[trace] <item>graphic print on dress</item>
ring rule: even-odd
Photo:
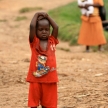
[[[38,61],[36,63],[37,70],[34,72],[33,73],[34,76],[36,77],[40,77],[48,73],[50,69],[50,67],[45,65],[47,60],[47,57],[42,55],[38,55]]]

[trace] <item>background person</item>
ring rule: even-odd
[[[106,44],[106,40],[104,36],[103,30],[102,23],[101,19],[99,15],[99,7],[104,5],[103,0],[93,0],[93,4],[87,4],[84,6],[79,6],[79,8],[83,8],[88,9],[89,6],[93,6],[94,8],[94,10],[93,14],[91,14],[88,18],[86,15],[82,15],[81,18],[82,22],[79,34],[78,43],[84,45],[86,45],[86,51],[89,52],[90,46],[96,46],[96,45],[98,46],[98,50],[101,51],[102,51],[102,45],[105,44]]]

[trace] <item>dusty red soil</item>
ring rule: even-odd
[[[30,51],[28,41],[29,26],[31,19],[36,11],[29,12],[24,14],[21,14],[18,12],[21,8],[26,7],[42,7],[44,11],[48,11],[49,10],[57,7],[61,5],[65,5],[73,0],[54,0],[52,6],[52,1],[50,0],[31,0],[18,0],[0,0],[0,104],[0,108],[27,108],[28,85],[25,81],[28,69],[30,58]],[[58,108],[108,108],[108,53],[106,52],[96,52],[84,53],[84,47],[80,46],[69,47],[67,43],[64,43],[60,41],[60,43],[57,47],[56,55],[57,57],[57,66],[59,79],[58,88]],[[28,18],[25,20],[19,21],[15,21],[16,17],[18,17],[19,16],[25,16]],[[69,49],[71,51],[66,52],[65,49]],[[5,21],[1,21],[2,20],[7,20]]]

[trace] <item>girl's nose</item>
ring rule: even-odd
[[[43,30],[43,34],[44,33],[47,31]]]

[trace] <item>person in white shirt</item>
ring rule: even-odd
[[[82,8],[81,7],[81,11],[82,15],[90,16],[90,13],[91,15],[94,11],[94,7],[93,6],[89,6],[88,9]],[[87,4],[93,4],[93,0],[78,0],[78,6],[85,6]]]

